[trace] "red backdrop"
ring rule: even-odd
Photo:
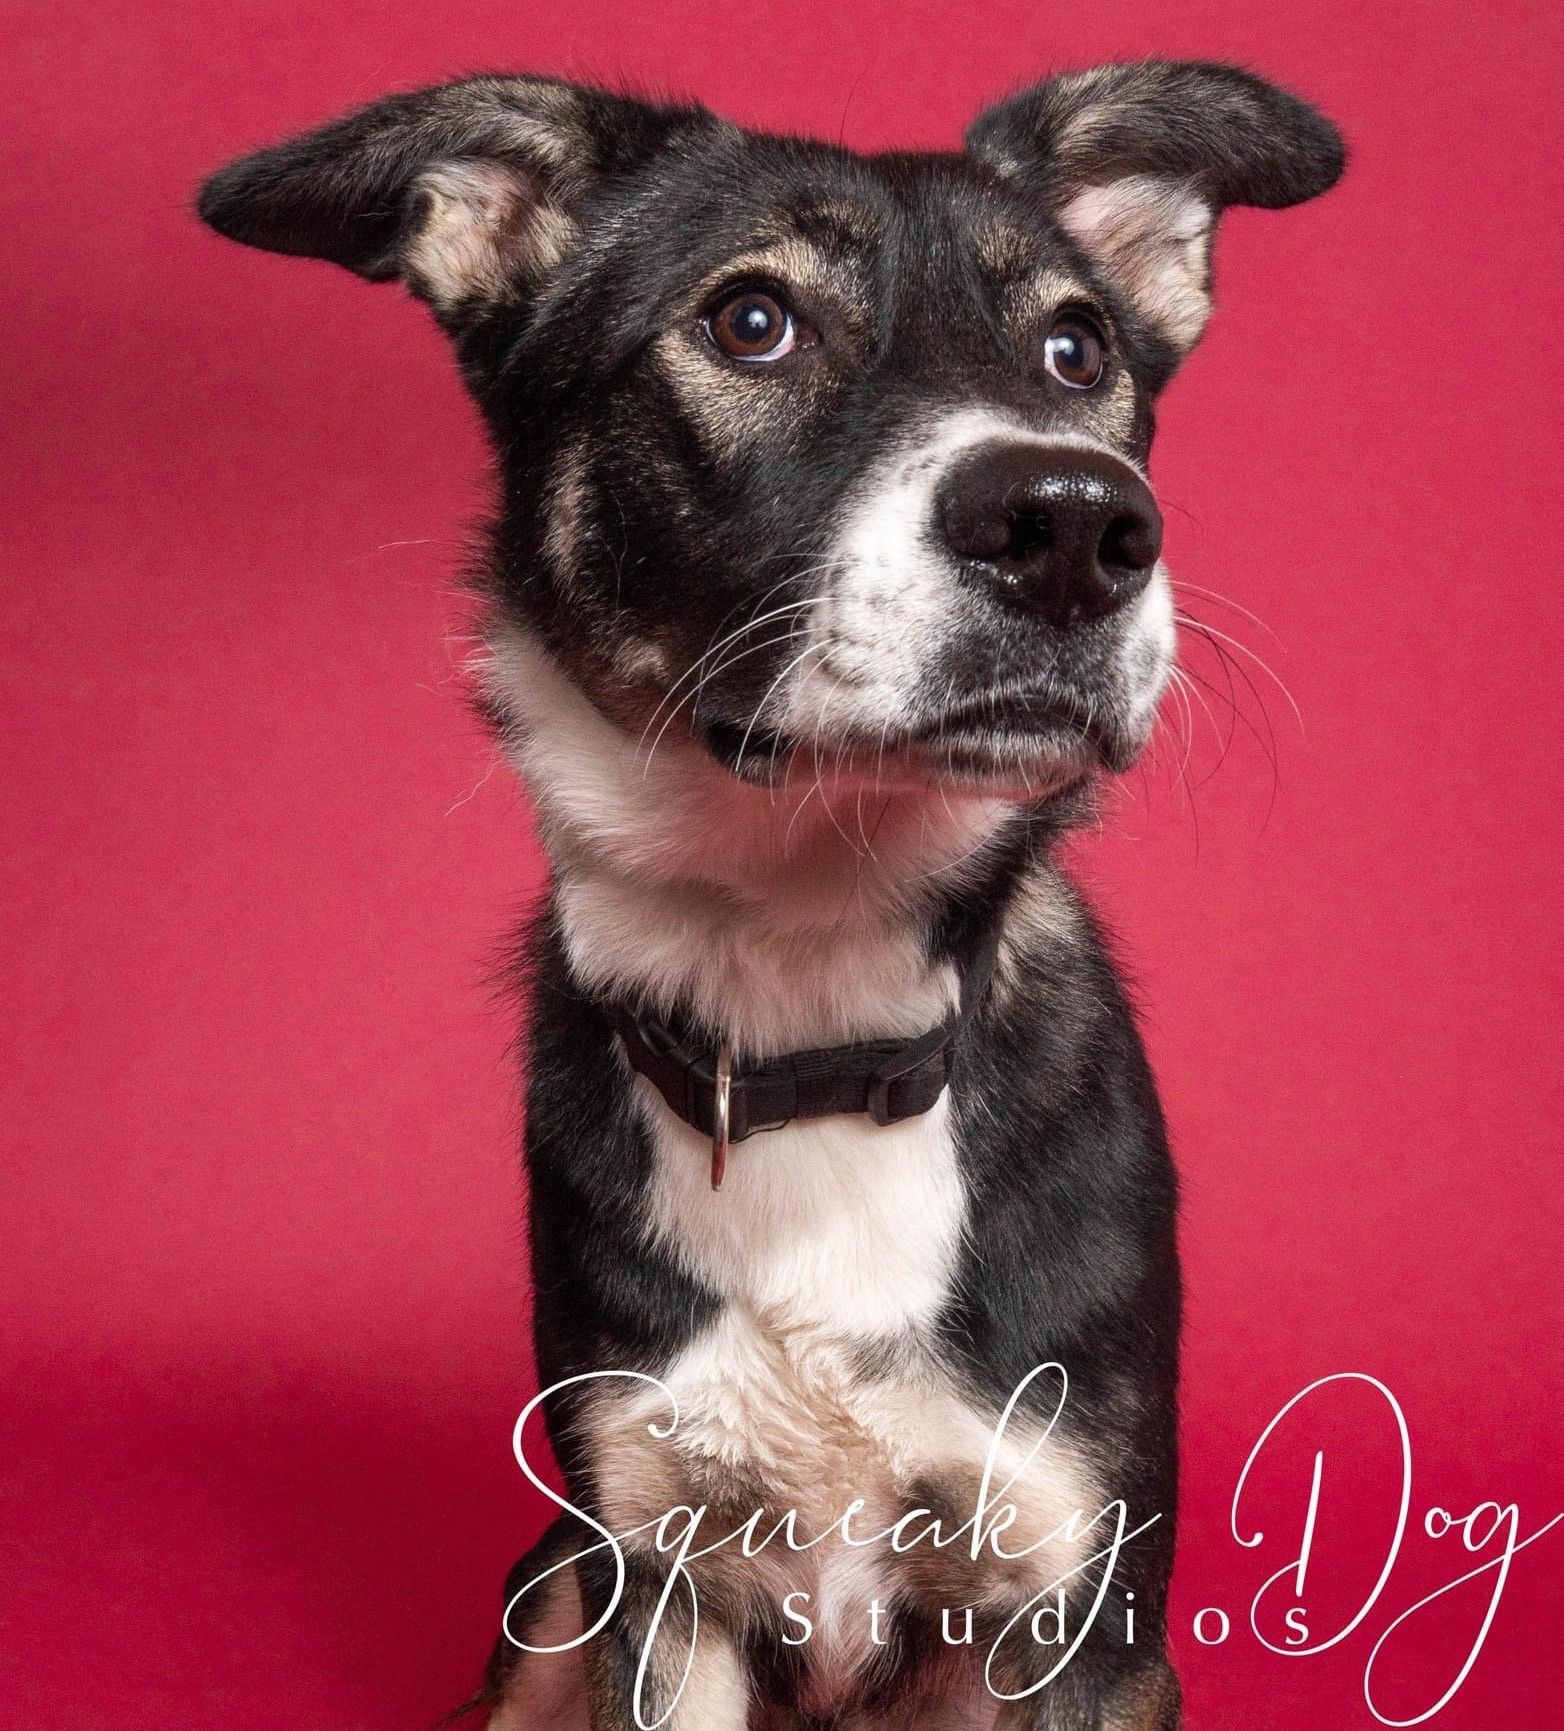
[[[1338,193],[1288,216],[1235,214],[1224,233],[1213,331],[1167,400],[1158,458],[1176,575],[1252,608],[1276,635],[1212,604],[1197,609],[1276,665],[1304,721],[1250,661],[1257,697],[1193,647],[1227,751],[1198,711],[1189,800],[1165,760],[1129,781],[1079,862],[1134,974],[1184,1173],[1190,1304],[1178,1645],[1197,1727],[1370,1725],[1359,1681],[1369,1643],[1392,1614],[1462,1566],[1418,1536],[1376,1615],[1332,1653],[1300,1663],[1263,1652],[1244,1630],[1245,1601],[1289,1551],[1235,1545],[1226,1510],[1245,1453],[1277,1406],[1321,1374],[1371,1371],[1405,1404],[1416,1447],[1413,1510],[1517,1499],[1526,1531],[1560,1510],[1557,946],[1557,347],[1559,15],[1554,5],[1106,0],[1084,13],[1007,0],[708,9],[622,0],[388,8],[379,0],[254,0],[246,6],[59,1],[10,11],[4,117],[17,146],[2,182],[12,403],[3,427],[12,665],[1,696],[15,782],[1,911],[14,958],[0,1402],[14,1426],[1,1458],[6,1720],[25,1726],[410,1727],[463,1696],[492,1634],[502,1571],[543,1518],[509,1458],[509,1424],[530,1390],[508,1013],[485,996],[488,957],[540,879],[524,803],[459,703],[452,553],[480,498],[481,446],[438,337],[416,306],[328,269],[226,247],[188,215],[198,176],[238,153],[392,88],[498,64],[691,92],[746,122],[884,144],[949,145],[981,102],[1050,67],[1161,51],[1245,60],[1314,96],[1346,126],[1355,163]],[[1382,1419],[1348,1396],[1291,1436],[1265,1476],[1255,1524],[1296,1539],[1313,1446],[1328,1446],[1317,1601],[1326,1608],[1373,1577],[1395,1508]],[[1541,1724],[1564,1529],[1519,1556],[1485,1650],[1441,1726]],[[1437,1698],[1476,1627],[1481,1591],[1411,1623],[1381,1700],[1404,1718]],[[1188,1621],[1205,1604],[1234,1618],[1225,1646],[1199,1647]]]

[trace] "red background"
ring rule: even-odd
[[[1198,716],[1192,810],[1165,760],[1129,782],[1079,861],[1136,978],[1184,1172],[1190,1305],[1178,1645],[1197,1727],[1368,1725],[1359,1682],[1369,1634],[1458,1565],[1422,1539],[1366,1630],[1324,1658],[1289,1664],[1243,1632],[1243,1603],[1288,1550],[1240,1551],[1225,1528],[1234,1476],[1271,1412],[1317,1375],[1370,1370],[1405,1403],[1417,1445],[1414,1509],[1518,1499],[1525,1531],[1559,1511],[1558,903],[1557,280],[1559,10],[1550,4],[1138,3],[733,7],[249,0],[245,5],[56,3],[9,10],[5,446],[11,666],[1,698],[16,790],[1,911],[15,961],[0,1293],[4,1631],[9,1724],[406,1728],[462,1697],[492,1636],[502,1571],[542,1520],[508,1455],[510,1421],[529,1392],[508,1012],[485,995],[487,960],[540,879],[523,801],[462,709],[452,553],[480,499],[481,444],[433,326],[395,291],[223,245],[187,214],[202,171],[385,90],[494,64],[691,92],[746,122],[879,144],[949,145],[981,102],[1050,67],[1160,51],[1249,61],[1320,100],[1347,128],[1355,161],[1342,190],[1296,213],[1229,220],[1213,331],[1167,400],[1158,457],[1176,575],[1253,608],[1280,640],[1211,604],[1195,608],[1274,662],[1305,723],[1255,668],[1225,760]],[[1347,1398],[1268,1475],[1261,1524],[1296,1538],[1310,1449],[1328,1441],[1322,1604],[1372,1576],[1395,1505],[1379,1423]],[[1487,1648],[1442,1726],[1538,1725],[1552,1708],[1563,1529],[1520,1556]],[[1469,1588],[1446,1626],[1416,1624],[1388,1706],[1416,1712],[1442,1691],[1479,1615]],[[1200,1605],[1226,1607],[1240,1632],[1207,1651],[1187,1631]],[[1225,693],[1224,673],[1195,645],[1191,664]]]

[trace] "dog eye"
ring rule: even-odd
[[[1090,389],[1100,381],[1105,369],[1106,340],[1089,320],[1076,312],[1058,316],[1049,331],[1044,344],[1044,363],[1048,372],[1063,384],[1073,389]]]
[[[704,327],[713,342],[726,354],[735,359],[746,361],[773,361],[791,352],[797,341],[797,330],[793,314],[773,294],[747,289],[722,302],[704,321]]]

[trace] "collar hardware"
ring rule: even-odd
[[[725,1040],[718,1049],[715,1065],[713,1108],[714,1121],[711,1166],[711,1188],[715,1191],[721,1190],[726,1174],[731,1136],[732,1073],[732,1046]]]

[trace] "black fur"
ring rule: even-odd
[[[1251,74],[1221,63],[1146,61],[1058,79],[1033,88],[985,112],[966,133],[967,148],[980,157],[1016,163],[1056,196],[1124,174],[1159,176],[1195,186],[1219,206],[1286,207],[1322,194],[1338,180],[1346,160],[1336,128],[1302,101]]]
[[[400,279],[435,308],[487,425],[497,458],[499,507],[484,584],[492,619],[521,627],[628,738],[657,720],[676,682],[730,629],[747,650],[700,682],[688,731],[720,764],[751,777],[783,779],[805,743],[762,711],[795,640],[745,642],[777,595],[809,595],[852,491],[910,426],[977,400],[1044,438],[1090,440],[1129,467],[1148,458],[1156,399],[1192,338],[1123,263],[1069,226],[1067,202],[1082,191],[1140,177],[1198,199],[1213,219],[1228,204],[1285,206],[1326,190],[1343,166],[1339,136],[1313,109],[1251,75],[1223,66],[1148,62],[1055,79],[997,105],[973,123],[965,153],[859,155],[821,142],[748,134],[693,106],[660,106],[540,79],[492,75],[388,100],[223,170],[200,196],[203,219],[236,241],[336,262],[372,280]],[[1179,1712],[1162,1645],[1176,1494],[1175,1401],[1179,1307],[1174,1179],[1154,1090],[1128,1005],[1091,925],[1047,863],[1051,842],[1086,809],[1092,772],[1133,759],[1145,732],[1111,677],[1125,646],[1123,611],[1066,628],[975,560],[923,687],[877,741],[956,782],[993,780],[1018,751],[1075,766],[1045,797],[1022,801],[975,876],[908,894],[908,920],[933,961],[955,954],[972,921],[1004,918],[1014,896],[1043,877],[1072,918],[1061,932],[1017,929],[1002,984],[965,1038],[950,1087],[968,1228],[933,1346],[975,1408],[993,1412],[1039,1363],[1061,1361],[1073,1379],[1064,1430],[1138,1512],[1164,1515],[1115,1577],[1136,1598],[1136,1645],[1125,1645],[1119,1596],[1068,1675],[1011,1723],[1061,1731],[1168,1731]],[[553,902],[534,930],[527,1118],[538,1366],[545,1385],[605,1367],[659,1373],[723,1303],[644,1230],[652,1141],[602,1010],[571,970]],[[785,296],[802,338],[786,360],[760,371],[712,350],[711,309],[741,287]],[[1075,285],[1072,309],[1100,329],[1107,358],[1103,390],[1069,390],[1039,358],[1058,309],[1037,301],[1055,279]],[[876,1709],[917,1696],[936,1657],[925,1608],[907,1608],[857,1704]],[[747,1660],[765,1725],[804,1725],[805,1662],[751,1625]],[[624,1726],[640,1579],[594,1664],[595,1726]],[[590,1515],[600,1504],[579,1399],[563,1398],[548,1417],[573,1504]],[[801,245],[812,262],[800,281],[743,262],[758,249]],[[579,1571],[589,1619],[608,1591],[602,1558]],[[500,1644],[484,1699],[499,1699],[512,1673],[512,1649]],[[846,726],[828,743],[845,759],[872,742]],[[566,1547],[558,1527],[519,1571]],[[933,1509],[951,1487],[920,1487]]]

